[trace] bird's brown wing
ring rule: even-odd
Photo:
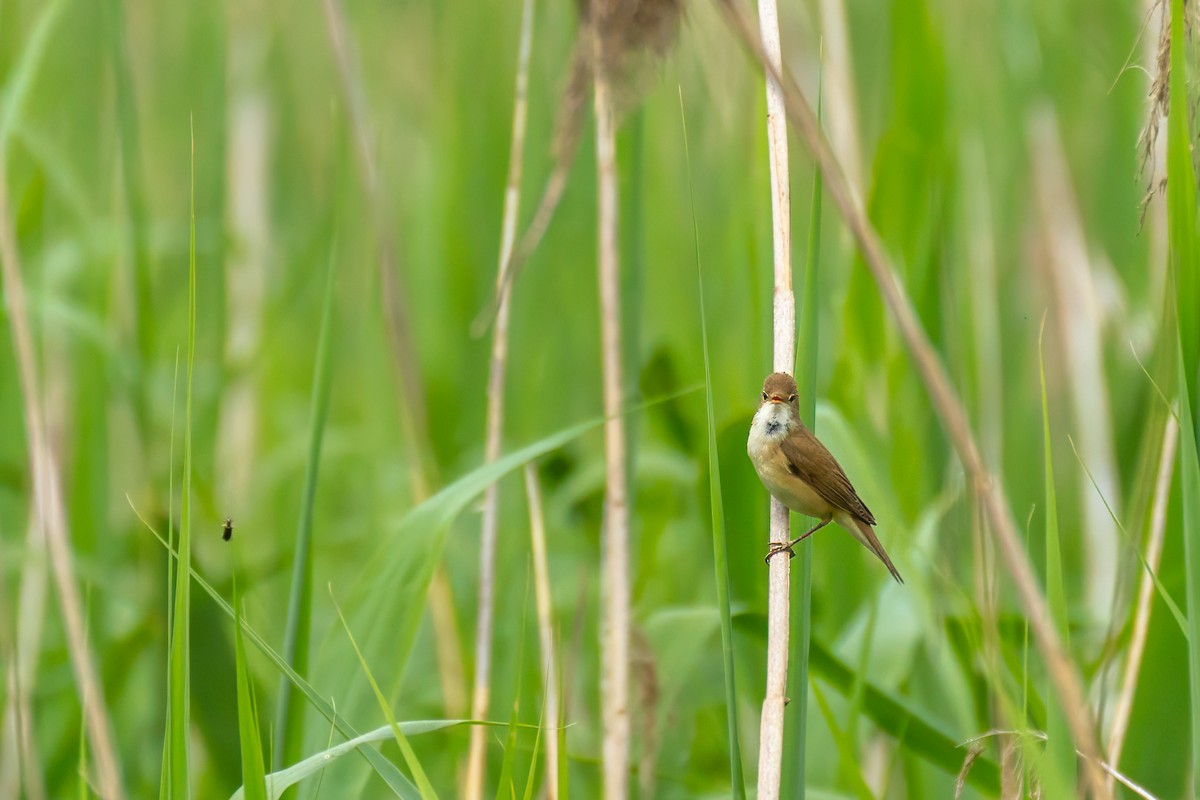
[[[781,448],[788,462],[789,470],[808,484],[829,503],[848,512],[869,525],[875,525],[876,521],[871,512],[859,497],[846,475],[834,457],[806,426],[782,439]]]

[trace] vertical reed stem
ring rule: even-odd
[[[603,406],[605,417],[606,496],[603,529],[602,629],[601,634],[602,666],[601,686],[603,730],[603,772],[605,797],[621,800],[627,796],[629,749],[629,727],[628,710],[630,598],[628,538],[629,516],[627,493],[625,425],[621,413],[623,381],[619,300],[618,200],[615,133],[616,127],[604,32],[609,28],[605,21],[613,12],[611,0],[595,0],[592,4],[592,35],[598,207],[598,269],[601,327]]]
[[[513,251],[520,201],[520,192],[528,99],[528,74],[533,28],[533,0],[524,0],[519,44],[508,174],[506,183],[497,282],[499,305],[493,335],[487,392],[485,463],[493,463],[500,456],[503,430],[505,373],[507,365],[511,286],[504,281],[504,271]],[[479,721],[487,717],[490,703],[490,678],[495,597],[495,559],[498,523],[499,495],[497,483],[491,483],[485,491],[481,529],[479,591],[475,651],[475,673],[472,692],[471,717]],[[470,800],[478,800],[482,795],[485,767],[486,727],[473,726],[467,765],[465,796]]]
[[[774,278],[773,327],[774,332],[773,365],[775,371],[792,373],[795,361],[795,302],[791,277],[790,204],[786,118],[782,90],[772,75],[766,79],[767,121],[772,207]],[[773,558],[769,567],[767,677],[760,727],[760,747],[757,782],[759,799],[773,800],[779,796],[781,778],[789,643],[790,605],[790,559]],[[775,0],[758,0],[761,39],[764,52],[776,70],[781,70],[781,51],[776,4]],[[770,502],[770,542],[790,540],[790,521],[788,509],[773,497]]]

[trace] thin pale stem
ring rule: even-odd
[[[795,303],[791,271],[790,206],[787,125],[782,88],[773,76],[768,75],[766,82],[767,129],[771,192],[774,269],[773,328],[774,333],[773,364],[775,371],[792,373],[795,361]],[[757,778],[758,798],[774,800],[779,796],[782,772],[790,624],[790,558],[772,558],[769,563],[767,669],[765,693],[760,723],[760,747]],[[782,63],[776,0],[759,0],[758,7],[762,49],[777,71]],[[790,521],[788,509],[773,497],[770,502],[770,524],[769,543],[790,541]]]
[[[1096,728],[1079,678],[1052,623],[1046,604],[1012,518],[1010,506],[997,478],[990,473],[982,459],[963,406],[896,275],[894,266],[864,209],[857,203],[804,95],[789,73],[778,68],[765,54],[743,9],[733,0],[719,0],[736,32],[771,76],[781,81],[788,113],[824,175],[826,189],[847,225],[910,353],[940,421],[981,503],[1052,679],[1064,707],[1076,745],[1085,755],[1084,779],[1094,797],[1109,797],[1104,775],[1098,767]]]
[[[621,412],[623,379],[619,298],[618,199],[616,156],[616,128],[612,92],[604,51],[605,18],[611,11],[612,2],[593,2],[594,103],[598,208],[598,273],[600,302],[603,398],[606,475],[606,495],[603,528],[602,630],[601,635],[602,661],[601,687],[603,732],[602,758],[605,798],[621,800],[627,796],[630,727],[628,713],[630,621],[629,555],[628,550],[629,512],[627,492],[625,426]]]
[[[504,271],[513,251],[520,203],[520,192],[528,103],[528,77],[533,25],[533,0],[524,0],[519,47],[508,173],[504,201],[501,243],[497,276],[500,301],[493,335],[487,392],[485,463],[494,462],[500,455],[503,429],[505,376],[507,364],[511,290],[503,282]],[[499,506],[499,487],[493,482],[485,491],[482,519],[478,605],[475,650],[475,669],[470,716],[479,721],[487,717],[490,703],[490,682],[495,596],[495,567]],[[482,726],[474,726],[472,730],[466,777],[466,797],[470,800],[480,800],[484,779],[487,730]]]
[[[559,729],[561,724],[559,708],[559,686],[557,670],[557,656],[554,640],[550,580],[547,557],[545,525],[540,485],[534,464],[526,464],[524,473],[529,514],[536,603],[543,681],[544,704],[543,723],[545,740],[545,783],[547,800],[557,800],[559,783],[558,762]]]
[[[1140,583],[1131,639],[1127,654],[1121,688],[1114,711],[1107,753],[1109,763],[1118,766],[1126,735],[1146,643],[1155,592],[1152,572],[1157,571],[1161,560],[1167,513],[1179,431],[1177,420],[1173,415],[1167,415],[1152,504],[1149,539],[1146,546],[1145,560],[1149,570],[1143,572]]]

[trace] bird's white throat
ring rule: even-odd
[[[781,403],[768,402],[761,405],[753,419],[748,440],[748,451],[752,458],[756,457],[761,449],[769,444],[775,444],[789,434],[792,426],[792,421],[789,407]]]

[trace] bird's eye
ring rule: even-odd
[[[767,392],[764,390],[762,393],[762,398],[765,402],[768,399]]]
[[[789,397],[789,403],[794,402],[795,402],[797,398],[797,394],[791,394]]]

